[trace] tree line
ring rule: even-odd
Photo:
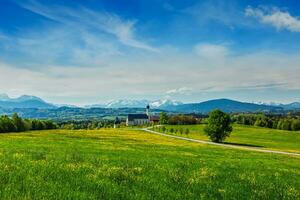
[[[84,129],[91,130],[103,128],[112,128],[114,124],[114,120],[106,120],[103,119],[99,120],[76,120],[64,121],[58,122],[58,126],[63,129],[74,130]]]
[[[197,124],[201,122],[200,119],[195,117],[196,116],[190,115],[170,115],[170,116],[165,113],[166,112],[161,112],[163,113],[160,113],[160,124],[180,125],[190,125]]]
[[[270,128],[283,130],[296,131],[300,130],[300,117],[298,116],[293,115],[293,116],[274,115],[256,114],[236,114],[232,116],[233,123],[234,122],[235,122],[239,124],[256,126]]]
[[[24,119],[20,118],[17,113],[13,113],[12,117],[5,115],[0,116],[0,133],[19,132],[27,131],[32,130],[41,130],[56,129],[57,127],[57,125],[53,122],[49,120],[26,119]]]

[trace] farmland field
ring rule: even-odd
[[[100,130],[85,130],[73,131],[65,130],[35,131],[22,133],[0,134],[0,199],[300,199],[300,157],[285,155],[278,155],[231,149],[200,144],[163,137],[132,129],[102,129]],[[288,138],[286,147],[291,144]],[[296,143],[292,148],[297,149]]]
[[[240,125],[233,125],[233,131],[230,136],[226,139],[225,143],[238,145],[243,146],[253,147],[265,149],[277,150],[289,152],[300,153],[300,131],[288,131],[272,129],[259,127]],[[177,130],[177,133],[174,132],[173,135],[177,135],[195,139],[210,141],[208,137],[204,132],[203,128],[204,130],[205,125],[165,125],[168,131],[164,133],[171,134],[170,131],[172,127],[174,131]],[[189,135],[184,133],[186,129],[189,129]],[[180,134],[179,129],[183,129],[183,134]],[[154,130],[163,132],[157,128]]]

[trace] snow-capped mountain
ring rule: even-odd
[[[120,100],[113,100],[105,104],[99,104],[87,106],[85,107],[95,107],[114,108],[144,108],[148,105],[150,105],[151,108],[160,108],[160,109],[169,107],[170,106],[174,106],[181,105],[182,103],[178,101],[175,101],[167,99],[151,101],[149,100],[136,100],[122,99]]]
[[[149,103],[150,107],[157,108],[166,108],[172,106],[182,105],[183,104],[182,102],[166,99],[162,100],[153,101]]]
[[[124,107],[133,108],[146,107],[150,102],[147,100],[132,100],[124,99],[122,100],[115,100],[111,101],[106,104],[105,105],[106,108],[120,108]]]
[[[281,107],[287,110],[298,109],[300,109],[300,101],[298,102],[296,102],[285,104],[273,102],[268,103],[262,102],[258,103],[261,105],[276,106]]]

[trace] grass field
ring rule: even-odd
[[[0,199],[300,199],[300,158],[284,155],[277,155],[230,149],[200,144],[168,138],[135,130],[125,129],[103,129],[91,131],[71,131],[63,130],[41,131],[12,134],[0,134]]]
[[[230,136],[226,139],[225,143],[261,148],[268,149],[285,151],[290,152],[300,153],[300,131],[288,131],[257,127],[252,126],[238,125],[233,125],[233,131]],[[203,128],[204,130],[205,125],[181,125],[183,126],[175,125],[167,125],[166,127],[169,131],[172,127],[174,130],[182,128],[184,130],[188,128],[190,132],[188,135],[184,134],[180,135],[179,130],[177,133],[173,133],[173,135],[177,135],[195,139],[205,140],[209,141],[208,136],[204,133]],[[170,133],[171,132],[165,132]]]

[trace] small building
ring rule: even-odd
[[[129,126],[142,125],[149,124],[150,122],[149,118],[147,114],[128,114],[127,120],[126,121],[126,125]]]
[[[150,122],[154,124],[158,124],[160,120],[160,116],[156,115],[152,115],[154,116],[149,116],[149,118]]]

